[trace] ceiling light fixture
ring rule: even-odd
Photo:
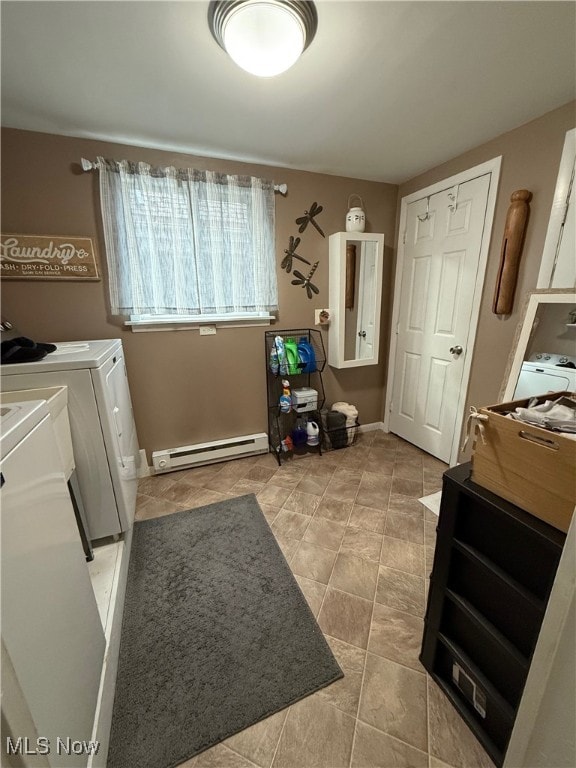
[[[210,29],[217,42],[230,56],[237,65],[252,74],[262,77],[271,77],[287,70],[294,64],[313,39],[317,28],[317,13],[313,2],[302,0],[217,0],[209,3],[208,17]]]

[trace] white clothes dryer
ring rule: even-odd
[[[134,518],[138,477],[139,451],[121,339],[109,339],[56,343],[57,349],[39,361],[1,365],[1,382],[3,390],[8,391],[56,386],[68,386],[68,405],[73,448],[79,487],[86,515],[90,540],[116,535],[130,528]]]
[[[568,391],[572,392],[576,391],[576,358],[550,353],[536,353],[523,363],[514,394],[514,400],[523,399],[552,392]]]

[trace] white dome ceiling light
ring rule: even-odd
[[[302,0],[218,0],[209,4],[208,16],[210,29],[217,42],[230,56],[237,65],[252,74],[262,77],[272,77],[289,69],[311,42],[317,29],[317,13],[313,2]]]

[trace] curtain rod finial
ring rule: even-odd
[[[279,184],[281,185],[276,185],[275,188],[280,194],[285,195],[287,194],[288,187],[287,184]]]
[[[96,168],[96,165],[90,161],[84,158],[81,158],[81,164],[82,168],[84,171],[88,171],[92,170]]]

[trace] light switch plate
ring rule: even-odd
[[[199,328],[199,333],[201,336],[204,335],[215,335],[216,333],[216,326],[214,325],[201,325]]]

